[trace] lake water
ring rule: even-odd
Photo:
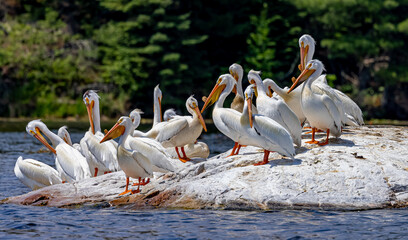
[[[22,206],[7,204],[0,204],[0,239],[15,239],[36,237],[42,239],[71,239],[75,238],[90,239],[110,238],[173,239],[272,239],[408,239],[408,209],[396,209],[361,211],[322,211],[314,210],[296,211],[292,210],[270,211],[221,211],[199,210],[183,210],[165,209],[132,211],[121,208],[95,208],[61,209],[57,208]],[[43,147],[36,139],[23,132],[0,133],[0,199],[25,193],[29,191],[15,176],[13,170],[16,159],[20,156],[40,160],[54,167],[54,157],[49,153],[38,153]],[[72,137],[74,142],[78,142],[84,133],[74,133]]]

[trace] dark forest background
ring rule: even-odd
[[[250,69],[261,70],[263,78],[270,77],[282,87],[291,85],[291,77],[298,75],[299,54],[298,39],[304,32],[312,35],[317,42],[315,57],[323,61],[326,66],[329,84],[349,95],[362,108],[365,118],[408,119],[408,1],[380,0],[290,0],[285,1],[233,0],[85,0],[0,0],[0,117],[47,117],[51,118],[86,117],[86,109],[82,101],[82,94],[88,89],[100,90],[102,115],[112,118],[127,114],[134,108],[139,107],[146,113],[144,117],[152,117],[153,88],[159,83],[163,93],[163,108],[176,108],[180,114],[185,112],[185,101],[192,93],[199,100],[210,92],[219,75],[228,72],[228,67],[235,62],[240,63],[245,69],[244,84],[248,85],[246,75]]]

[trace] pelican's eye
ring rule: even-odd
[[[36,133],[32,130],[30,130],[30,133],[34,135]]]
[[[89,98],[87,97],[85,98],[86,104],[89,104]]]
[[[309,70],[312,66],[312,64],[309,64],[307,67]]]

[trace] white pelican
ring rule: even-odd
[[[332,88],[327,84],[326,75],[321,75],[314,83],[312,86],[315,92],[320,91],[321,94],[325,93],[326,94],[333,99],[339,110],[341,114],[343,124],[354,126],[362,125],[364,124],[363,117],[361,110],[355,102],[350,98],[339,90]],[[301,55],[301,63],[298,68],[303,71],[305,67],[305,64],[312,60],[315,50],[315,41],[309,34],[305,34],[299,38],[299,44]],[[302,86],[297,87],[302,89]]]
[[[242,66],[236,63],[234,63],[229,67],[229,71],[231,75],[232,75],[236,82],[232,91],[232,92],[236,94],[231,105],[231,109],[233,109],[239,112],[242,112],[244,104],[244,98],[242,86],[243,70]]]
[[[262,165],[268,163],[268,156],[271,151],[276,151],[282,155],[287,156],[293,159],[295,152],[292,139],[289,132],[277,122],[270,118],[259,114],[252,114],[252,99],[255,85],[249,85],[245,91],[245,97],[244,110],[241,117],[240,123],[244,129],[240,141],[245,144],[259,147],[264,149],[264,157],[263,161],[255,164],[256,165]]]
[[[320,145],[324,145],[328,144],[329,133],[338,138],[341,134],[341,115],[332,99],[327,94],[316,93],[312,87],[313,82],[320,76],[324,68],[323,64],[318,60],[311,60],[293,84],[289,90],[288,93],[292,91],[299,82],[306,81],[302,88],[301,103],[303,111],[312,128],[312,140],[306,143],[316,143]],[[325,142],[320,143],[314,139],[316,128],[327,131],[327,136]]]
[[[203,158],[205,159],[209,157],[210,151],[208,146],[206,143],[202,142],[198,141],[200,142],[192,143],[188,144],[184,146],[184,150],[186,154],[187,155],[191,158]],[[177,153],[174,148],[166,148],[166,152],[172,157],[178,157]]]
[[[178,154],[180,161],[185,162],[191,160],[187,156],[184,150],[184,146],[190,143],[194,143],[200,135],[203,129],[207,131],[205,123],[203,118],[198,108],[198,104],[196,99],[192,95],[186,100],[186,105],[187,111],[193,116],[178,116],[167,122],[162,122],[153,127],[156,128],[157,134],[156,140],[161,143],[165,147],[175,147],[175,149]],[[181,148],[182,156],[181,156],[177,148]]]
[[[283,100],[273,97],[269,97],[266,93],[266,89],[260,76],[258,71],[251,70],[248,74],[248,79],[251,84],[255,84],[256,88],[257,95],[256,104],[259,113],[263,115],[271,118],[277,122],[281,125],[290,133],[293,140],[295,144],[299,147],[301,146],[301,137],[302,129],[300,121],[296,115],[288,106]]]
[[[88,162],[93,176],[97,176],[105,173],[118,171],[120,168],[117,161],[117,143],[114,141],[108,141],[101,144],[100,141],[105,135],[101,132],[100,122],[99,103],[99,97],[96,92],[92,90],[87,90],[83,96],[83,100],[87,108],[90,124],[90,130],[86,132],[84,136],[80,142],[82,152],[86,158]]]
[[[161,104],[162,98],[162,93],[159,87],[159,83],[154,89],[154,93],[153,110],[154,115],[153,118],[153,126],[154,126],[158,123],[162,122],[163,121],[162,114]]]
[[[91,177],[91,173],[86,159],[79,151],[65,143],[60,137],[49,130],[44,123],[39,120],[31,120],[27,125],[26,129],[27,133],[28,133],[36,138],[55,154],[56,154],[56,160],[55,164],[58,171],[63,181],[73,182],[76,181]],[[41,132],[51,141],[54,147],[50,146],[43,136],[42,136]]]
[[[73,147],[78,150],[78,151],[82,153],[82,152],[80,144],[77,143],[73,144],[69,133],[67,129],[67,126],[63,126],[59,128],[58,133],[57,135],[63,139],[67,144]]]
[[[136,150],[137,154],[142,155],[139,157],[144,157],[150,160],[153,166],[153,172],[163,172],[174,171],[174,167],[169,160],[170,156],[166,152],[165,148],[157,141],[154,139],[142,137],[136,137],[128,136],[126,142],[126,146],[132,150]],[[131,112],[129,116],[133,124],[130,132],[132,132],[139,126],[140,122],[140,113],[142,113],[141,109],[136,109]]]
[[[299,120],[302,125],[306,120],[306,118],[302,110],[300,102],[301,94],[301,88],[295,88],[290,94],[286,93],[289,88],[282,89],[271,79],[268,78],[262,81],[267,90],[267,95],[272,98],[272,92],[276,93],[279,97],[281,97],[294,113],[295,113]]]
[[[58,173],[55,169],[48,165],[39,161],[32,159],[25,159],[24,161],[21,155],[17,160],[14,168],[14,172],[18,179],[25,185],[33,190],[35,190],[43,187],[61,183],[62,181]]]
[[[244,73],[242,66],[236,63],[234,63],[229,67],[229,71],[231,75],[232,75],[236,82],[236,83],[232,91],[232,92],[236,94],[231,104],[231,108],[239,112],[243,112],[244,100],[244,96],[242,87],[243,71]],[[257,109],[253,104],[252,109],[253,113],[255,114],[257,113]]]
[[[146,158],[141,158],[137,151],[131,149],[127,146],[126,141],[132,130],[134,128],[131,119],[128,117],[121,117],[113,127],[109,131],[101,141],[101,143],[108,140],[120,137],[117,151],[118,161],[119,165],[126,175],[126,186],[125,191],[119,194],[120,195],[126,194],[130,192],[132,194],[140,192],[140,185],[146,184],[146,182],[142,182],[142,178],[147,178],[151,176],[153,172],[152,167],[150,160]],[[137,190],[128,190],[129,182],[129,177],[140,179]]]
[[[234,78],[229,74],[222,74],[218,79],[216,84],[210,94],[206,99],[205,103],[201,111],[202,112],[208,107],[215,103],[214,108],[212,114],[213,121],[218,130],[225,135],[231,139],[235,142],[235,144],[229,156],[232,156],[238,154],[242,143],[239,142],[240,136],[242,134],[241,129],[239,124],[241,113],[231,108],[223,108],[223,105],[226,98],[231,92],[235,84],[236,84]]]
[[[177,114],[173,108],[169,108],[171,109],[167,109],[164,113],[163,115],[163,119],[164,121],[168,121],[170,120],[176,116],[177,116]]]
[[[243,112],[241,113],[230,108],[223,108],[223,104],[226,98],[230,93],[235,83],[231,75],[225,74],[220,76],[215,86],[204,104],[202,111],[216,101],[213,111],[213,121],[218,130],[240,145],[250,145],[260,147],[265,149],[264,160],[262,164],[268,163],[267,162],[269,151],[277,151],[281,154],[286,156],[293,157],[294,153],[294,149],[292,139],[287,131],[280,125],[273,120],[267,117],[259,115],[254,115],[256,124],[252,129],[252,102],[244,102]]]

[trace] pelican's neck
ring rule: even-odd
[[[309,77],[303,85],[302,90],[302,98],[305,95],[311,95],[313,92],[312,87],[311,87],[314,81],[319,77],[321,73],[315,72]]]
[[[65,133],[65,138],[66,136],[69,145],[72,146],[73,144],[69,133],[68,132],[67,130]]]
[[[47,126],[42,124],[41,125],[37,125],[37,126],[51,142],[54,148],[56,148],[59,144],[64,142],[64,140],[56,134],[49,130]]]
[[[262,80],[259,75],[255,75],[254,81],[255,81],[257,92],[258,92],[258,96],[267,96],[265,87]]]
[[[238,75],[237,88],[237,94],[243,98],[244,98],[244,96],[242,86],[242,81],[243,77],[242,75]]]
[[[230,80],[230,82],[228,82],[225,88],[220,95],[219,98],[215,104],[214,110],[216,108],[223,108],[224,102],[226,98],[231,92],[233,88],[233,85]]]
[[[94,105],[92,113],[93,113],[93,120],[95,131],[95,133],[99,131],[100,132],[101,132],[100,119],[100,112],[99,105],[99,101],[98,99],[94,101]]]
[[[126,141],[129,135],[134,132],[135,128],[133,126],[135,125],[131,124],[126,124],[124,133],[122,135],[119,139],[118,144],[120,146],[125,147],[124,144]]]
[[[313,57],[315,50],[315,45],[314,43],[310,43],[309,46],[309,51],[307,55],[305,64],[307,64],[311,59],[312,61]]]
[[[161,122],[161,115],[160,117],[161,112],[160,110],[161,108],[156,91],[154,93],[154,102],[153,109],[154,111],[153,126],[156,125],[156,124]]]
[[[281,97],[282,97],[285,101],[288,96],[287,91],[286,91],[278,86],[273,80],[271,80],[266,83],[268,83],[267,86],[270,86],[273,91],[275,92]],[[267,78],[266,80],[268,80]]]
[[[244,105],[243,110],[241,116],[241,123],[243,124],[247,124],[251,123],[249,122],[249,118],[253,116],[249,116],[248,105],[247,101],[245,99],[244,101]]]

